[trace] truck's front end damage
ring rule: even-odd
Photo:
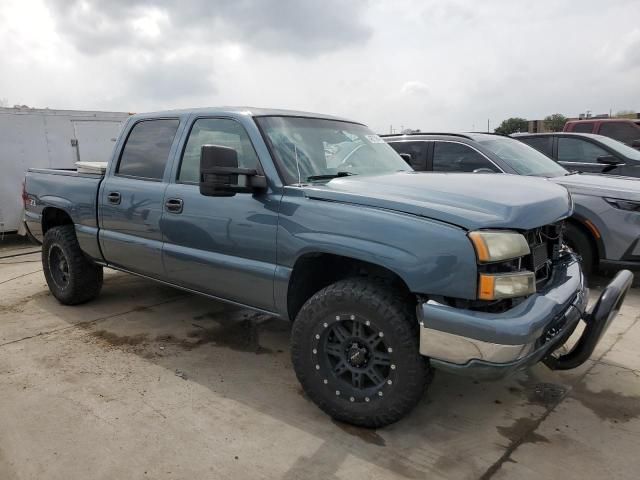
[[[552,369],[575,368],[587,360],[619,309],[634,277],[627,271],[621,271],[602,293],[591,312],[587,310],[588,291],[578,257],[564,246],[562,239],[562,222],[523,232],[487,230],[470,232],[469,237],[474,246],[478,263],[477,300],[473,301],[447,298],[428,298],[418,304],[417,313],[420,329],[420,353],[430,358],[432,366],[457,373],[486,378],[498,378],[542,361]],[[582,319],[587,324],[572,350],[566,355],[556,357],[552,354],[566,343]]]

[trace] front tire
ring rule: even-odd
[[[582,257],[582,270],[587,275],[591,274],[595,269],[596,259],[590,238],[579,228],[572,224],[568,224],[565,229],[564,236],[567,245],[575,252]]]
[[[430,364],[419,352],[419,328],[410,300],[387,285],[364,278],[342,280],[319,291],[302,307],[293,325],[291,355],[296,374],[308,397],[330,416],[338,420],[363,427],[376,428],[396,422],[412,410],[422,397],[431,376]]]
[[[103,268],[92,261],[84,255],[78,243],[73,225],[64,225],[49,229],[44,236],[42,248],[42,262],[45,278],[50,290],[59,302],[66,305],[74,305],[86,302],[98,296],[103,282]]]

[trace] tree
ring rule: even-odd
[[[635,119],[636,117],[636,112],[633,110],[628,109],[630,110],[621,110],[617,112],[614,116],[616,118],[630,118]]]
[[[564,126],[568,119],[563,114],[556,113],[545,117],[544,122],[545,130],[553,132],[559,132],[563,130]]]
[[[513,117],[503,121],[498,127],[494,129],[494,133],[505,135],[509,135],[513,133],[520,132],[528,132],[528,121],[525,119],[517,117]]]

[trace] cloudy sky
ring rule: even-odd
[[[379,132],[388,132],[390,126],[442,130],[483,129],[490,118],[492,128],[509,115],[536,119],[557,111],[570,116],[589,109],[596,113],[640,108],[640,0],[522,0],[384,0],[181,0],[1,0],[0,5],[0,101],[8,105],[21,104],[37,107],[143,111],[194,106],[243,105],[288,108],[336,114],[363,121]]]

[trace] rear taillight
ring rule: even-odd
[[[27,196],[25,181],[23,181],[22,184],[22,197],[23,205],[26,209],[28,198],[28,194]]]

